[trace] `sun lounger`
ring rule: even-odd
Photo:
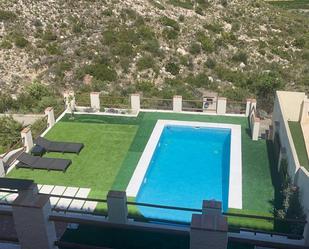
[[[16,166],[16,168],[21,168],[40,169],[53,170],[64,171],[70,166],[71,162],[72,161],[67,159],[49,158],[44,158],[36,156],[32,156],[32,155],[26,153],[22,153],[17,159],[19,161]]]
[[[42,147],[48,152],[54,152],[71,153],[75,153],[79,154],[79,153],[82,149],[85,146],[81,143],[64,142],[52,141],[51,141],[42,137],[38,137],[34,142],[38,145]]]

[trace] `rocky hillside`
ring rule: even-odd
[[[0,91],[16,93],[26,84],[36,80],[52,86],[56,89],[71,87],[87,90],[97,90],[118,94],[125,94],[135,91],[142,91],[146,94],[168,97],[174,94],[180,94],[190,97],[199,96],[202,89],[216,90],[229,97],[240,99],[249,94],[262,97],[277,88],[307,90],[309,83],[309,15],[305,13],[291,12],[274,7],[263,2],[250,0],[125,0],[1,0],[0,5]]]

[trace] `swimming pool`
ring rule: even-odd
[[[157,124],[141,158],[128,187],[127,192],[129,196],[135,196],[137,202],[170,206],[189,208],[201,208],[203,200],[209,200],[213,199],[221,201],[223,206],[223,211],[225,211],[231,206],[229,202],[229,196],[231,182],[230,179],[230,171],[235,176],[235,161],[241,160],[241,158],[230,155],[235,152],[235,143],[233,151],[231,146],[235,139],[235,127],[210,124],[206,123],[193,123],[187,122],[183,124],[178,121],[167,121]],[[146,217],[182,221],[190,221],[192,212],[162,209],[138,206],[138,210]],[[232,171],[229,167],[233,164]]]

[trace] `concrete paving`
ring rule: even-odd
[[[92,212],[96,209],[97,202],[91,201],[77,200],[73,197],[83,198],[87,198],[91,190],[90,188],[66,187],[67,186],[44,185],[38,184],[39,193],[56,195],[70,197],[74,198],[51,197],[50,198],[51,206],[61,209],[65,209],[69,212],[71,210],[82,210]],[[3,188],[2,192],[0,188],[0,203],[12,203],[16,199],[17,195],[16,193],[7,193]]]

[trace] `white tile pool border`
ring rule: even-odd
[[[242,209],[242,161],[241,138],[241,126],[239,125],[218,123],[193,122],[185,121],[163,120],[158,120],[154,128],[140,159],[128,185],[126,189],[127,196],[132,197],[136,197],[143,180],[146,173],[154,152],[163,130],[166,125],[193,126],[215,128],[226,128],[231,130],[231,138],[230,161],[229,191],[229,196],[228,207],[233,208]]]

